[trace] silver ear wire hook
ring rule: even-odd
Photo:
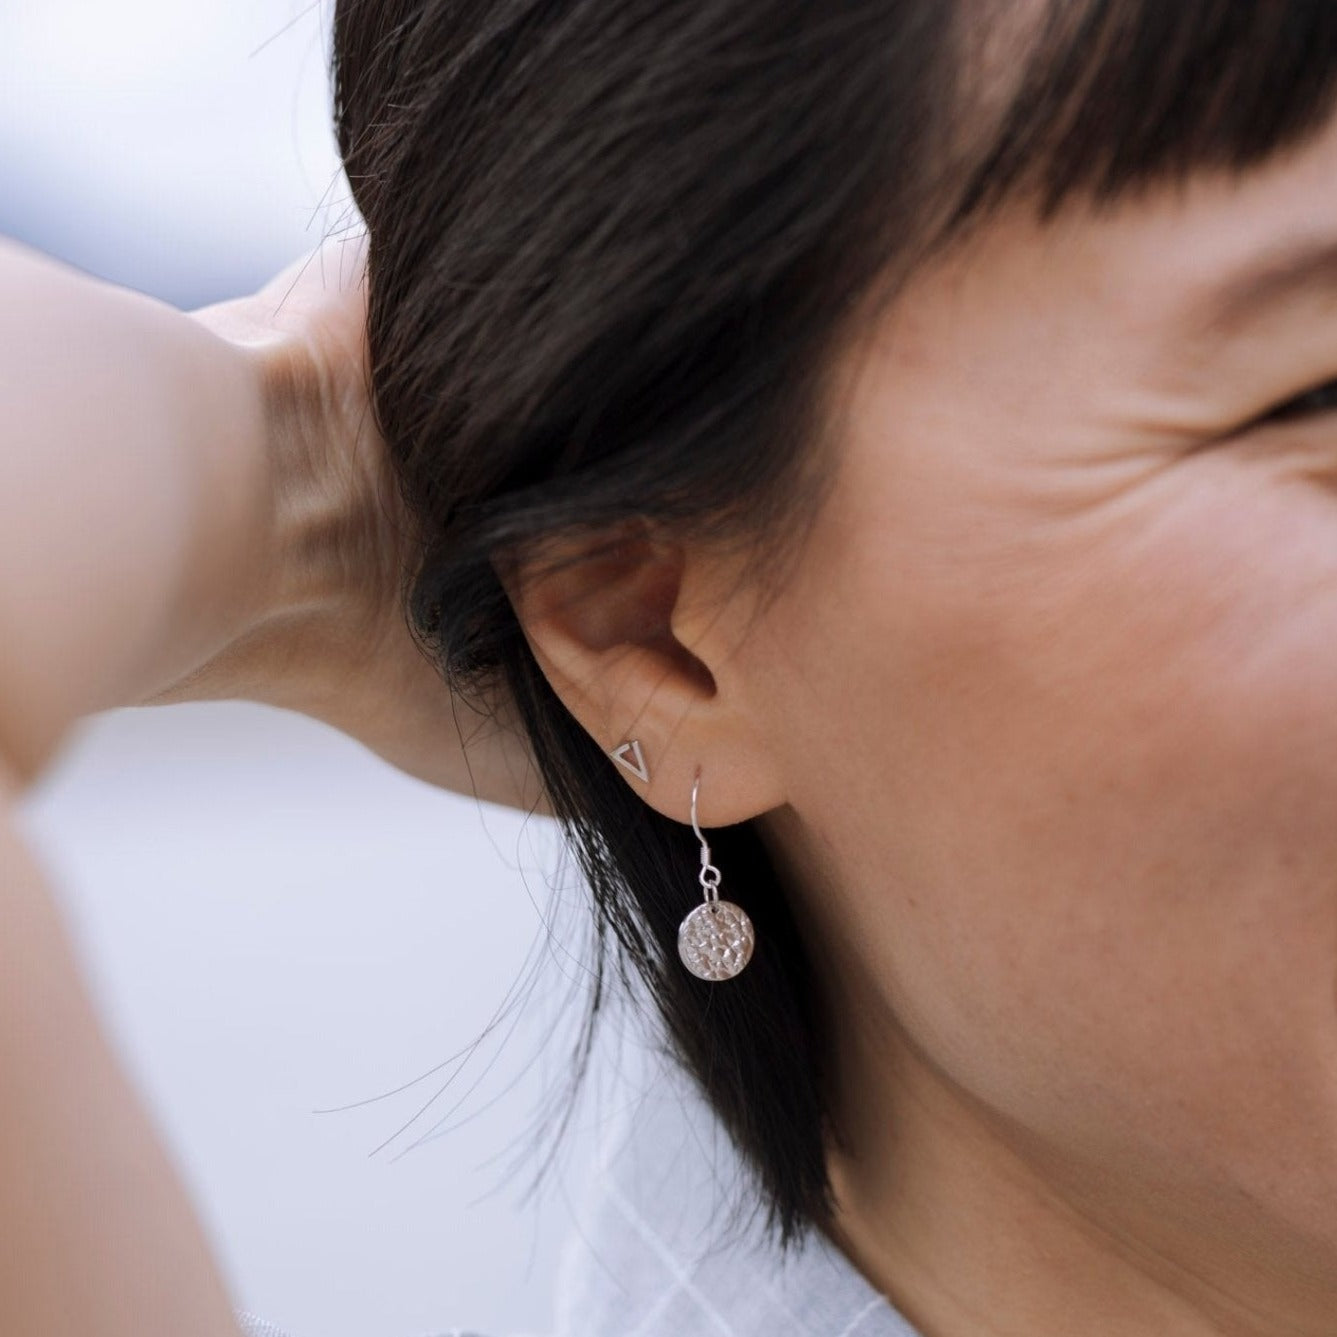
[[[697,799],[700,783],[701,771],[698,766],[693,785],[691,804],[691,823],[695,834],[701,846],[700,856],[701,864],[699,879],[707,903],[718,901],[718,889],[721,879],[720,870],[713,865],[710,847],[700,828],[697,815]]]
[[[680,959],[690,972],[703,980],[716,981],[731,978],[739,973],[751,958],[755,941],[754,929],[747,914],[737,905],[719,898],[720,870],[713,864],[711,850],[699,824],[697,807],[702,769],[698,766],[695,774],[691,799],[691,825],[700,845],[700,870],[698,879],[703,892],[703,901],[687,914],[679,927],[678,946]]]

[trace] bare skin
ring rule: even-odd
[[[1208,176],[1095,216],[1074,208],[1043,230],[1017,210],[920,274],[875,327],[842,351],[835,373],[836,482],[782,587],[765,601],[721,552],[665,541],[629,542],[591,566],[518,566],[505,577],[533,649],[567,706],[604,747],[637,736],[651,768],[645,800],[684,823],[698,765],[704,826],[760,817],[791,879],[838,1014],[836,1113],[846,1140],[830,1152],[841,1247],[927,1336],[1328,1337],[1337,1332],[1337,767],[1337,421],[1330,396],[1269,422],[1269,411],[1337,377],[1337,255],[1283,283],[1276,248],[1337,236],[1337,123],[1304,148],[1234,182]],[[35,868],[4,830],[5,937],[0,948],[0,1194],[39,1205],[18,1250],[0,1253],[0,1330],[230,1334],[223,1288],[134,1098],[107,1058]],[[232,407],[237,436],[204,437],[205,491],[177,473],[176,501],[117,532],[112,524],[159,470],[57,537],[52,562],[99,516],[106,527],[84,557],[106,555],[112,537],[156,543],[131,599],[105,573],[66,563],[40,605],[43,661],[4,659],[4,700],[41,703],[4,721],[15,781],[44,762],[75,714],[107,704],[273,680],[327,712],[345,674],[356,684],[351,724],[382,752],[417,756],[376,705],[364,596],[249,605],[256,550],[248,497],[274,495],[244,424],[266,422],[264,390],[239,371],[200,383]],[[32,484],[38,539],[73,502]],[[1273,279],[1245,303],[1237,279],[1271,255]],[[92,1144],[60,1112],[97,1109],[105,1134]],[[141,355],[113,378],[151,402]],[[24,610],[21,580],[0,597],[0,617]],[[318,633],[289,640],[295,603]],[[115,1177],[128,1164],[146,1208]],[[53,1072],[47,1053],[83,1056]],[[42,413],[74,411],[48,393]]]
[[[0,1331],[47,1336],[96,1332],[102,1337],[236,1337],[232,1307],[193,1210],[142,1106],[105,1038],[39,866],[17,835],[10,811],[21,790],[51,762],[76,718],[111,706],[221,698],[247,698],[301,711],[337,726],[406,771],[443,786],[528,807],[539,802],[524,747],[454,699],[408,636],[398,590],[413,540],[367,407],[361,245],[334,241],[250,296],[188,314],[84,277],[11,244],[0,244],[0,328],[3,332],[0,564],[0,1048],[0,1194],[9,1224],[0,1253]]]
[[[366,288],[361,240],[328,243],[321,251],[298,260],[256,295],[192,312],[191,317],[226,340],[261,351],[262,374],[271,388],[270,450],[282,463],[283,475],[274,490],[298,519],[280,518],[271,583],[246,631],[191,672],[145,699],[145,705],[219,697],[263,701],[313,716],[356,738],[398,768],[441,787],[531,811],[548,811],[527,749],[501,697],[485,702],[485,711],[450,694],[408,633],[400,585],[418,552],[412,523],[394,483],[386,450],[369,409],[365,363]],[[273,343],[276,323],[288,336],[281,352]],[[325,498],[313,513],[312,498]]]
[[[847,1141],[830,1152],[841,1246],[928,1337],[1144,1337],[1328,1337],[1337,1332],[1337,523],[1337,392],[1309,400],[1288,420],[1261,421],[1274,408],[1337,378],[1337,123],[1305,146],[1235,181],[1207,175],[1094,216],[1076,205],[1045,229],[1018,208],[924,271],[835,365],[836,481],[786,583],[769,602],[732,582],[728,558],[671,544],[633,548],[583,590],[578,567],[552,582],[537,568],[512,573],[513,596],[551,681],[596,738],[640,737],[651,769],[647,802],[684,821],[697,765],[705,825],[759,817],[788,870],[836,1006],[839,1081],[834,1104]],[[1277,248],[1327,244],[1327,258],[1285,277]],[[1273,272],[1246,301],[1238,277],[1262,264]]]
[[[411,774],[448,788],[526,807],[541,802],[523,746],[453,697],[408,634],[399,587],[415,551],[411,520],[402,506],[366,396],[363,240],[334,240],[288,267],[257,293],[186,314],[87,278],[9,243],[0,243],[0,277],[12,312],[41,311],[39,323],[13,314],[3,402],[8,424],[0,485],[15,502],[0,539],[0,626],[16,652],[0,658],[0,739],[10,767],[27,783],[49,759],[74,718],[111,706],[239,697],[287,707],[333,724]]]

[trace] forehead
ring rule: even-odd
[[[1192,388],[1200,377],[1220,387],[1222,359],[1245,347],[1253,358],[1284,357],[1287,349],[1266,349],[1267,335],[1305,311],[1337,313],[1337,120],[1335,116],[1313,137],[1243,172],[1199,171],[1182,183],[1153,186],[1103,207],[1075,198],[1050,220],[1042,223],[1028,202],[1010,203],[911,277],[892,304],[879,341],[884,353],[891,337],[898,356],[920,361],[956,357],[963,387],[988,381],[991,364],[1021,385],[1057,373],[1081,376],[1073,392],[1093,392],[1113,377]],[[1328,345],[1337,342],[1336,321]]]

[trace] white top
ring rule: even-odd
[[[612,1132],[594,1176],[591,1191],[562,1254],[552,1337],[849,1337],[921,1337],[835,1246],[817,1231],[782,1264],[778,1250],[764,1239],[759,1222],[728,1234],[731,1187],[747,1176],[725,1132],[684,1076],[659,1081]],[[238,1315],[247,1337],[288,1337],[282,1331],[248,1314]],[[439,1337],[479,1337],[457,1329]]]

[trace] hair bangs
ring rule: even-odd
[[[1337,6],[1325,0],[1274,0],[1253,5],[1228,0],[1050,0],[1032,26],[1024,56],[983,151],[969,171],[948,232],[1021,195],[1034,199],[1042,220],[1052,217],[1066,201],[1080,197],[1099,206],[1149,186],[1182,181],[1197,170],[1240,172],[1307,141],[1328,122],[1337,88]]]

